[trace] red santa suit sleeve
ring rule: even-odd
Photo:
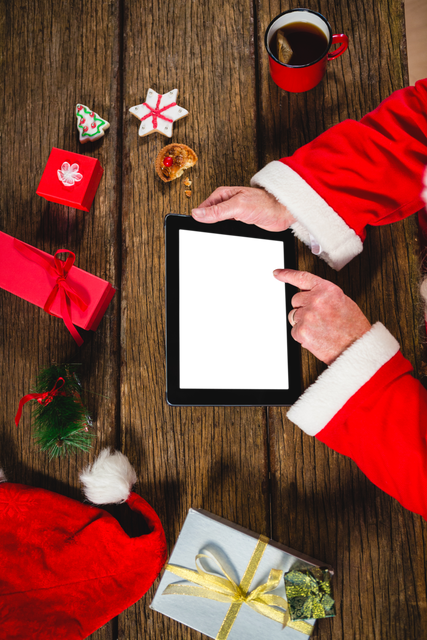
[[[421,198],[422,175],[427,164],[427,78],[410,87],[395,92],[359,122],[348,120],[334,126],[288,158],[271,162],[252,178],[251,185],[265,188],[284,204],[297,220],[292,229],[298,238],[310,246],[318,246],[317,253],[336,269],[340,269],[362,250],[367,225],[382,225],[397,221],[420,210],[423,205]]]
[[[399,344],[381,323],[376,323],[371,330],[347,349],[303,394],[288,412],[288,418],[310,435],[314,435],[334,450],[351,458],[372,482],[398,500],[404,507],[421,515],[427,520],[427,392],[411,374],[412,367],[399,350]]]
[[[338,270],[362,250],[367,226],[387,224],[411,215],[423,208],[422,179],[427,163],[427,79],[411,87],[396,92],[359,122],[346,121],[333,127],[290,157],[271,163],[253,177],[252,185],[265,188],[287,207],[297,220],[293,227],[294,233],[332,266]],[[405,507],[427,518],[427,391],[411,376],[412,366],[401,354],[398,343],[382,324],[377,323],[343,353],[304,393],[288,412],[288,417],[308,434],[314,436],[335,450],[353,459],[372,482],[394,497]]]

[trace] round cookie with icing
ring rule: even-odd
[[[77,126],[79,133],[79,139],[81,143],[85,143],[88,141],[94,141],[104,136],[105,131],[110,127],[110,123],[102,118],[96,113],[83,104],[79,103],[76,107]]]
[[[172,90],[165,94],[159,94],[150,88],[147,93],[146,101],[130,108],[129,112],[140,120],[139,136],[145,136],[156,131],[168,137],[172,137],[174,122],[188,115],[188,111],[176,103],[178,93],[177,89]]]

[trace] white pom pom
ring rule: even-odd
[[[7,479],[5,475],[3,470],[0,467],[0,483],[3,482],[7,482]]]
[[[126,501],[131,491],[132,487],[137,481],[137,476],[127,457],[121,453],[117,451],[110,453],[110,448],[106,448],[101,451],[98,457],[92,464],[87,466],[80,475],[80,480],[84,486],[83,491],[88,500],[95,504],[99,504],[122,503]]]

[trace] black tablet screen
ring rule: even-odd
[[[179,271],[180,387],[184,389],[288,389],[287,340],[285,319],[287,315],[284,285],[274,278],[273,269],[284,268],[283,242],[276,240],[223,235],[180,229],[179,234]]]

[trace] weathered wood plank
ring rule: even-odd
[[[276,1],[255,3],[256,24],[254,29],[252,3],[166,3],[117,1],[0,2],[0,80],[5,91],[1,111],[0,229],[52,253],[61,245],[77,252],[77,265],[121,287],[95,335],[87,334],[84,347],[77,349],[60,320],[0,290],[1,397],[7,398],[0,410],[0,460],[9,478],[79,498],[78,471],[94,454],[51,462],[32,445],[28,407],[18,430],[13,425],[14,410],[40,367],[52,361],[82,361],[82,376],[98,435],[95,452],[105,445],[119,446],[129,456],[141,480],[139,490],[158,511],[164,523],[171,549],[190,506],[205,508],[262,533],[270,534],[270,458],[273,538],[336,566],[337,619],[320,623],[314,637],[356,639],[422,637],[421,615],[426,605],[425,524],[374,487],[351,462],[304,435],[286,420],[286,411],[254,409],[173,409],[165,403],[163,217],[171,211],[186,213],[220,184],[246,184],[261,164],[289,153],[345,117],[359,118],[407,80],[400,5],[396,0],[382,0],[375,4],[325,0],[307,5],[327,15],[335,32],[345,31],[350,37],[349,53],[331,64],[323,84],[308,94],[290,97],[270,82],[262,33],[272,17],[290,6]],[[418,370],[420,364],[416,312],[417,263],[414,220],[370,233],[364,253],[338,275],[299,246],[299,266],[339,283],[361,306],[372,321],[379,319],[391,329]],[[149,87],[162,92],[178,87],[178,100],[191,115],[176,125],[173,140],[191,145],[200,157],[192,173],[194,196],[188,202],[181,179],[166,186],[155,177],[154,161],[159,149],[170,141],[156,134],[142,140],[137,134],[138,123],[127,109],[143,100]],[[34,194],[52,145],[98,157],[105,172],[90,214],[47,203]],[[148,610],[153,590],[143,599],[95,634],[92,639],[201,638],[199,634]],[[97,143],[79,146],[73,113],[77,100],[90,105],[112,123],[106,137]],[[323,368],[313,357],[303,353],[304,384],[309,385]],[[118,515],[126,526],[130,518],[121,509]]]
[[[119,221],[120,199],[120,131],[121,115],[118,2],[91,2],[37,0],[33,2],[5,2],[1,2],[2,29],[0,77],[4,95],[1,105],[1,149],[0,226],[1,230],[51,253],[62,247],[76,252],[76,265],[116,285],[120,285],[120,232]],[[14,426],[14,416],[20,398],[28,392],[40,367],[56,362],[82,362],[81,376],[97,436],[94,452],[105,445],[116,445],[117,404],[118,394],[119,296],[112,302],[96,333],[86,332],[84,345],[79,349],[60,320],[4,291],[0,291],[0,345],[2,360],[0,376],[0,393],[3,400],[0,409],[0,461],[9,479],[49,489],[82,500],[77,473],[93,455],[77,455],[49,462],[47,455],[38,451],[31,438],[30,411],[28,404],[18,429]],[[50,203],[36,195],[36,189],[52,146],[97,157],[105,170],[90,213]],[[75,121],[75,104],[80,101],[91,106],[110,121],[111,127],[104,139],[80,146]],[[91,637],[104,640],[113,638],[113,624],[111,623]]]
[[[426,605],[425,542],[426,526],[422,519],[409,513],[368,481],[352,462],[304,434],[286,419],[286,411],[271,407],[269,414],[271,453],[273,538],[326,561],[336,568],[335,591],[337,602],[337,619],[319,622],[314,638],[376,639],[393,637],[399,640],[423,635],[422,614]],[[346,118],[360,118],[394,90],[403,87],[407,80],[402,8],[399,1],[385,0],[378,3],[312,1],[305,4],[328,18],[334,33],[346,33],[349,37],[349,51],[330,63],[323,83],[304,95],[290,95],[278,89],[269,78],[267,55],[264,48],[264,30],[274,16],[291,7],[287,2],[258,3],[259,91],[261,159],[263,163],[290,154],[332,125]],[[416,300],[418,267],[415,219],[388,227],[370,231],[363,254],[337,274],[299,244],[299,268],[310,271],[337,283],[357,302],[372,321],[381,320],[401,342],[404,353],[418,370],[421,361]],[[305,388],[314,381],[324,366],[309,354],[303,351],[303,376]]]
[[[189,507],[202,507],[260,532],[269,531],[269,509],[265,411],[261,409],[170,408],[165,402],[164,291],[164,217],[168,212],[189,213],[192,205],[201,202],[220,184],[246,184],[257,168],[256,136],[255,79],[251,3],[231,4],[223,1],[200,4],[195,2],[157,3],[148,1],[141,3],[126,2],[124,25],[124,143],[123,234],[125,250],[122,307],[122,450],[129,456],[141,479],[139,490],[157,510],[164,524],[170,550],[176,539]],[[164,185],[155,174],[154,163],[158,151],[171,141],[159,134],[138,138],[139,123],[126,109],[143,101],[149,86],[161,94],[178,87],[178,104],[189,110],[189,116],[174,125],[173,141],[187,144],[197,152],[200,161],[189,174],[194,183],[192,201],[186,200],[182,178]],[[200,638],[199,634],[147,609],[153,593],[152,589],[149,595],[119,617],[119,637],[131,640],[138,638]]]

